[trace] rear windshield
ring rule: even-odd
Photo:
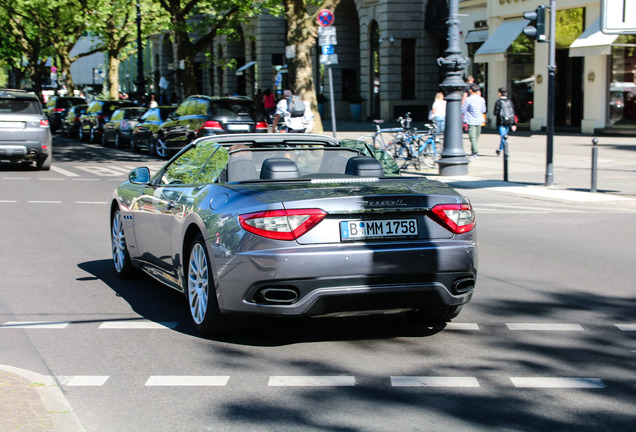
[[[249,116],[256,116],[256,106],[254,102],[250,101],[213,101],[209,107],[209,115],[216,116],[238,116],[242,115]]]
[[[79,98],[67,98],[65,99],[59,99],[57,102],[57,107],[60,108],[68,108],[77,105],[85,104],[87,102],[83,99]]]
[[[30,99],[21,99],[0,99],[0,113],[39,114],[41,113],[41,109],[40,105],[36,100]]]
[[[137,109],[133,108],[131,109],[127,109],[126,108],[124,117],[128,119],[131,119],[138,118],[142,115],[143,115],[146,110],[147,109],[141,108]]]

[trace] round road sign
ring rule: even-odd
[[[317,21],[319,25],[324,27],[331,26],[333,23],[335,18],[333,12],[327,9],[322,9],[319,13],[317,17]]]

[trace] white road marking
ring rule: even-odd
[[[31,180],[31,178],[12,177],[3,177],[4,180]]]
[[[583,327],[577,324],[570,324],[548,323],[505,323],[509,330],[517,331],[518,330],[541,331],[584,331]]]
[[[17,201],[15,200],[0,200],[0,203],[17,203]]]
[[[103,386],[110,376],[94,376],[78,375],[76,376],[58,376],[57,378],[61,384],[68,386]]]
[[[78,174],[65,170],[54,165],[52,165],[51,168],[51,170],[58,173],[68,177],[79,177],[79,174]]]
[[[46,181],[63,181],[66,179],[62,178],[40,178],[37,180]]]
[[[71,322],[55,322],[33,321],[10,321],[0,325],[0,328],[6,328],[29,329],[62,329],[67,327]]]
[[[99,327],[101,329],[175,329],[179,322],[161,322],[139,321],[113,321],[111,322],[106,322],[102,323]]]
[[[108,202],[100,202],[92,201],[94,202],[86,201],[76,201],[75,204],[108,204]]]
[[[62,201],[44,201],[30,200],[32,201],[28,201],[28,203],[33,204],[62,204]]]
[[[228,376],[152,376],[146,381],[145,386],[226,386],[230,377]]]
[[[419,376],[390,376],[392,387],[467,387],[474,388],[480,386],[478,380],[474,377],[463,377]]]
[[[636,331],[636,324],[615,324],[618,329],[622,331]]]
[[[356,386],[355,377],[351,376],[271,376],[269,379],[268,386],[276,387],[277,386],[310,387],[325,387]]]
[[[445,330],[480,330],[479,324],[475,323],[457,323],[451,322],[446,324]]]
[[[605,388],[605,386],[600,378],[573,378],[551,377],[512,377],[510,378],[516,388]]]

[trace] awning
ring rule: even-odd
[[[247,63],[236,70],[236,76],[241,76],[245,70],[255,65],[256,63],[256,61],[252,61],[252,62]]]
[[[529,24],[529,20],[519,19],[517,20],[510,20],[502,22],[481,47],[475,53],[474,61],[480,63],[500,61],[504,61],[507,49],[523,30],[525,26]]]
[[[582,57],[590,55],[611,55],[611,46],[619,35],[604,34],[600,31],[600,18],[596,18],[586,29],[569,47],[569,57]]]
[[[465,41],[466,44],[479,43],[485,42],[488,38],[489,29],[481,29],[479,30],[469,30],[466,36]]]

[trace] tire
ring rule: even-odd
[[[36,161],[36,167],[38,170],[49,171],[51,167],[52,159],[52,154],[48,154],[45,158],[41,158]]]
[[[84,142],[86,137],[85,136],[84,132],[82,127],[80,126],[78,133],[79,140],[82,142]]]
[[[434,168],[436,164],[440,157],[440,154],[434,149],[435,143],[433,142],[429,142],[422,153],[419,158],[425,165],[431,168]],[[418,145],[422,145],[419,142]]]
[[[94,127],[92,127],[90,128],[90,132],[89,139],[90,143],[97,143],[97,134]],[[102,134],[102,139],[103,141],[104,137]]]
[[[154,142],[153,149],[155,154],[162,159],[168,159],[170,153],[168,148],[163,137],[158,137]]]
[[[133,268],[127,248],[127,244],[125,236],[124,225],[124,220],[119,208],[113,214],[111,222],[111,246],[113,258],[113,262],[116,275],[121,278],[128,278],[133,272]]]
[[[407,146],[400,144],[394,145],[394,159],[401,170],[407,168],[410,163],[410,159],[411,159],[409,150]]]
[[[133,135],[130,140],[130,144],[129,145],[131,152],[136,153],[140,150],[138,148],[136,145],[135,140]]]
[[[416,310],[408,313],[409,317],[416,322],[428,323],[443,322],[447,322],[458,316],[462,309],[463,305],[457,306],[442,306],[435,308],[429,308]]]
[[[114,146],[116,149],[120,149],[121,147],[122,140],[120,135],[117,131],[117,133],[115,133],[115,137]]]
[[[219,307],[214,286],[214,282],[210,260],[203,237],[199,234],[194,240],[185,259],[184,289],[191,318],[198,331],[203,334],[213,336],[225,335],[237,329],[237,317],[220,313]]]

